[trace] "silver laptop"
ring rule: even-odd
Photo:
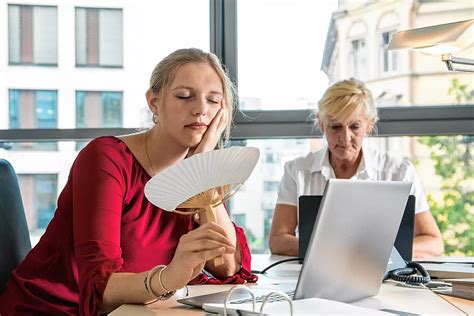
[[[346,180],[335,179],[330,179],[326,186],[321,204],[296,288],[286,290],[287,293],[293,290],[293,300],[316,297],[344,302],[350,302],[376,295],[380,289],[411,187],[411,182]],[[177,302],[194,306],[201,307],[205,303],[223,303],[228,291],[181,299]],[[249,302],[250,297],[248,293],[236,293],[235,297],[228,302],[232,304]],[[257,293],[263,292],[270,293],[270,289],[263,289]],[[259,288],[251,287],[254,292]]]

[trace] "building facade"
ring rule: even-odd
[[[33,128],[67,128],[124,127],[142,128],[151,125],[151,116],[146,103],[145,96],[150,75],[156,63],[173,50],[184,47],[198,47],[209,51],[209,1],[155,1],[139,2],[119,0],[46,0],[12,1],[0,0],[0,20],[6,22],[0,32],[0,129]],[[84,143],[62,141],[58,142],[0,143],[0,156],[12,162],[18,174],[27,220],[34,243],[43,232],[55,212],[57,197],[67,181],[71,164]],[[183,13],[183,4],[190,10]]]
[[[450,72],[442,61],[440,55],[435,56],[411,50],[386,50],[394,33],[404,30],[466,20],[474,18],[474,2],[461,0],[440,1],[434,0],[353,1],[347,0],[339,0],[337,10],[333,13],[328,32],[321,68],[328,76],[330,84],[351,77],[363,80],[372,92],[377,106],[418,106],[449,105],[455,102],[454,97],[447,92],[454,78],[474,88],[474,77],[472,73]],[[433,175],[434,164],[430,157],[430,151],[425,147],[420,145],[416,138],[404,138],[395,137],[383,139],[370,139],[374,145],[398,155],[409,158],[412,162],[418,162],[417,168],[426,190],[430,192],[440,191],[440,179]],[[459,57],[473,57],[474,47],[454,54]]]

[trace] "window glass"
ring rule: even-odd
[[[318,150],[322,145],[322,141],[318,139],[264,139],[260,140],[251,140],[236,142],[232,142],[234,146],[244,145],[260,148],[260,159],[250,177],[232,199],[230,205],[228,205],[232,215],[237,214],[241,223],[243,218],[246,220],[244,227],[252,253],[265,253],[269,252],[268,245],[268,238],[280,181],[284,170],[284,164],[288,161],[294,159],[311,151]],[[243,217],[244,214],[248,215]]]
[[[9,44],[9,60],[10,64],[34,64],[57,65],[57,8],[50,6],[11,5],[10,5],[8,6]]]
[[[76,8],[76,65],[81,66],[99,66],[120,67],[124,64],[122,58],[123,46],[122,39],[123,35],[122,20],[122,9],[116,9],[80,8]]]
[[[472,193],[474,189],[474,171],[472,161],[472,153],[474,149],[474,138],[470,136],[425,136],[423,137],[374,137],[367,139],[367,143],[372,147],[382,151],[387,151],[393,156],[403,159],[407,159],[414,164],[422,184],[433,215],[442,233],[445,244],[446,255],[474,255],[474,246],[471,241],[474,237],[474,214],[472,214]],[[269,253],[268,238],[274,209],[278,194],[278,185],[284,170],[284,164],[288,161],[320,149],[324,146],[324,141],[320,139],[282,139],[278,140],[248,140],[245,145],[260,148],[260,160],[250,177],[238,193],[233,197],[229,208],[234,217],[248,234],[250,248],[253,253]],[[279,156],[277,160],[266,160],[270,153]]]
[[[122,93],[118,92],[103,92],[101,96],[102,98],[103,111],[102,112],[102,122],[104,127],[118,127],[122,126]]]
[[[122,92],[96,92],[76,91],[76,128],[95,128],[104,127],[108,128],[121,127],[123,126],[122,119]],[[81,149],[87,142],[77,142],[77,150]]]
[[[384,32],[380,34],[381,48],[380,46],[381,66],[382,72],[385,73],[393,72],[397,71],[398,61],[397,62],[398,55],[397,51],[389,50],[387,48],[395,32],[396,31],[387,31],[389,32]]]
[[[112,92],[78,91],[76,93],[76,127],[81,128],[115,127],[123,127],[122,118],[122,92]]]
[[[57,93],[52,91],[36,91],[36,106],[37,128],[57,128]]]
[[[17,172],[19,168],[15,166],[18,176],[20,189],[22,197],[25,214],[32,241],[36,243],[38,238],[42,235],[47,226],[53,217],[57,204],[58,178],[57,174],[22,174]]]
[[[29,129],[34,128],[57,128],[57,92],[44,90],[9,90],[9,91],[9,124],[10,128],[25,128]],[[27,143],[13,143],[12,148],[18,150],[57,150],[56,142],[43,142],[33,143],[29,142]]]
[[[322,94],[328,83],[327,76],[320,70],[327,32],[332,12],[337,8],[337,1],[329,1],[322,5],[318,1],[308,0],[295,1],[291,0],[238,0],[237,4],[238,8],[238,72],[240,105],[243,110],[305,109],[313,107]]]
[[[351,76],[355,78],[364,79],[366,78],[367,68],[367,62],[366,58],[367,56],[365,39],[357,39],[351,41],[351,49],[349,54],[351,71]]]
[[[45,229],[53,217],[56,208],[57,190],[57,175],[42,175],[34,175],[34,191],[35,209],[37,213],[37,227],[40,229]]]

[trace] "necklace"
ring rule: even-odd
[[[148,148],[148,136],[151,129],[145,133],[145,150],[149,165],[152,172],[152,178],[156,173],[154,169],[149,155]]]

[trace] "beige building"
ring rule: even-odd
[[[368,1],[339,0],[337,11],[333,13],[328,32],[321,69],[328,75],[330,84],[351,77],[358,78],[366,82],[374,97],[378,106],[406,106],[448,105],[454,103],[454,97],[448,94],[448,90],[454,77],[474,88],[474,75],[470,73],[452,72],[448,71],[440,56],[433,56],[411,50],[388,51],[386,48],[394,33],[403,30],[466,20],[474,18],[474,2],[465,0],[438,1],[434,0],[396,0]],[[418,143],[417,138],[390,137],[370,140],[378,147],[408,158],[417,164],[417,169],[427,192],[439,192],[440,182],[433,172],[433,164],[429,156],[430,152]],[[474,48],[453,54],[459,57],[474,58]]]
[[[338,9],[333,15],[327,38],[322,66],[322,70],[328,75],[330,83],[349,77],[356,77],[366,82],[380,105],[426,105],[451,104],[454,99],[447,92],[453,78],[457,78],[464,83],[474,84],[474,76],[469,73],[461,73],[449,72],[439,56],[433,56],[410,50],[387,51],[386,48],[393,34],[397,31],[465,20],[474,19],[474,2],[465,0],[438,1],[434,0],[356,1],[340,0]],[[474,47],[455,55],[461,57],[473,57]]]

